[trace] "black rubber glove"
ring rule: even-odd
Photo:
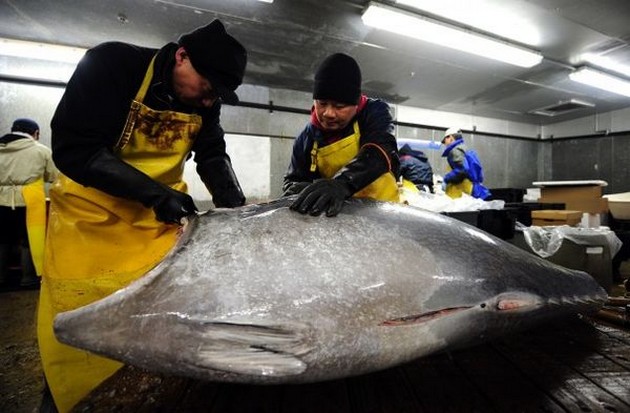
[[[226,157],[216,157],[204,161],[197,164],[197,171],[206,187],[212,195],[213,202],[217,208],[232,208],[244,205],[246,200],[236,176],[233,170],[230,159]]]
[[[191,197],[183,192],[177,191],[164,184],[156,181],[147,175],[118,158],[106,149],[102,149],[93,156],[85,167],[83,179],[85,185],[93,187],[111,195],[140,202],[147,208],[153,208],[157,219],[163,222],[179,224],[181,218],[192,214],[197,210]]]
[[[177,224],[181,224],[181,219],[194,213],[198,210],[191,196],[182,192],[168,188],[169,190],[153,207],[157,220],[166,223]]]
[[[288,196],[295,195],[300,193],[307,187],[313,183],[311,182],[286,182],[283,186],[283,192],[282,196]]]
[[[294,210],[303,214],[308,213],[316,217],[326,210],[326,216],[330,217],[335,216],[341,211],[344,201],[352,195],[352,194],[346,182],[336,179],[325,179],[316,181],[308,186],[302,191],[297,199],[290,205],[290,209]]]

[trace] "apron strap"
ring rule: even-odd
[[[119,139],[114,147],[114,151],[119,151],[127,145],[134,129],[136,120],[144,99],[149,88],[154,71],[154,64],[156,55],[154,55],[148,67],[141,85],[131,105],[123,131]]]

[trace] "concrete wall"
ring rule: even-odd
[[[554,139],[596,134],[597,133],[612,133],[630,130],[630,108],[598,114],[564,122],[560,122],[542,127],[542,139]]]
[[[543,127],[542,132],[542,139],[551,142],[553,149],[551,160],[552,180],[571,180],[592,179],[605,180],[609,185],[603,189],[605,193],[630,192],[630,132],[630,109],[624,109],[605,113],[589,116],[566,122],[561,122]],[[589,137],[587,135],[598,135]]]
[[[553,180],[590,180],[595,179],[607,181],[608,186],[604,188],[604,193],[614,193],[630,191],[630,139],[630,134],[625,135],[584,138],[554,140],[552,159]]]
[[[50,147],[51,130],[50,132],[50,123],[56,107],[63,93],[63,89],[56,87],[38,86],[0,82],[0,106],[2,109],[0,119],[0,136],[10,132],[12,124],[15,119],[24,117],[33,119],[40,125],[40,142]]]

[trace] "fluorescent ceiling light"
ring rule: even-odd
[[[512,3],[492,0],[395,0],[399,4],[404,5],[457,22],[464,22],[466,26],[472,27],[524,44],[535,46],[539,45],[541,41],[541,34],[534,21],[527,19],[516,9]]]
[[[536,52],[500,41],[453,26],[444,24],[428,18],[408,13],[389,7],[375,4],[371,4],[361,18],[366,25],[462,51],[522,67],[533,67],[542,61],[543,56]]]
[[[630,82],[621,79],[589,68],[583,67],[572,73],[568,76],[571,80],[611,92],[630,97]]]
[[[274,0],[258,0],[265,3],[273,3]]]
[[[582,60],[593,64],[602,68],[616,72],[626,76],[630,77],[630,66],[621,64],[617,62],[613,59],[609,57],[598,55],[590,53],[586,53],[581,56]]]
[[[10,39],[0,38],[0,55],[19,57],[75,64],[82,58],[86,51],[86,49],[79,48],[60,45],[49,44]]]

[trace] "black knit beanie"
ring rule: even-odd
[[[230,104],[238,104],[238,97],[234,91],[242,82],[247,62],[247,52],[240,42],[226,32],[224,25],[218,20],[214,20],[209,24],[181,36],[178,41],[179,45],[184,47],[195,70],[212,82],[212,87],[216,89],[224,102]]]
[[[357,105],[361,94],[361,71],[356,61],[351,57],[345,54],[337,53],[328,57],[321,63],[316,72],[314,82],[313,98],[320,100],[330,100],[342,103]]]

